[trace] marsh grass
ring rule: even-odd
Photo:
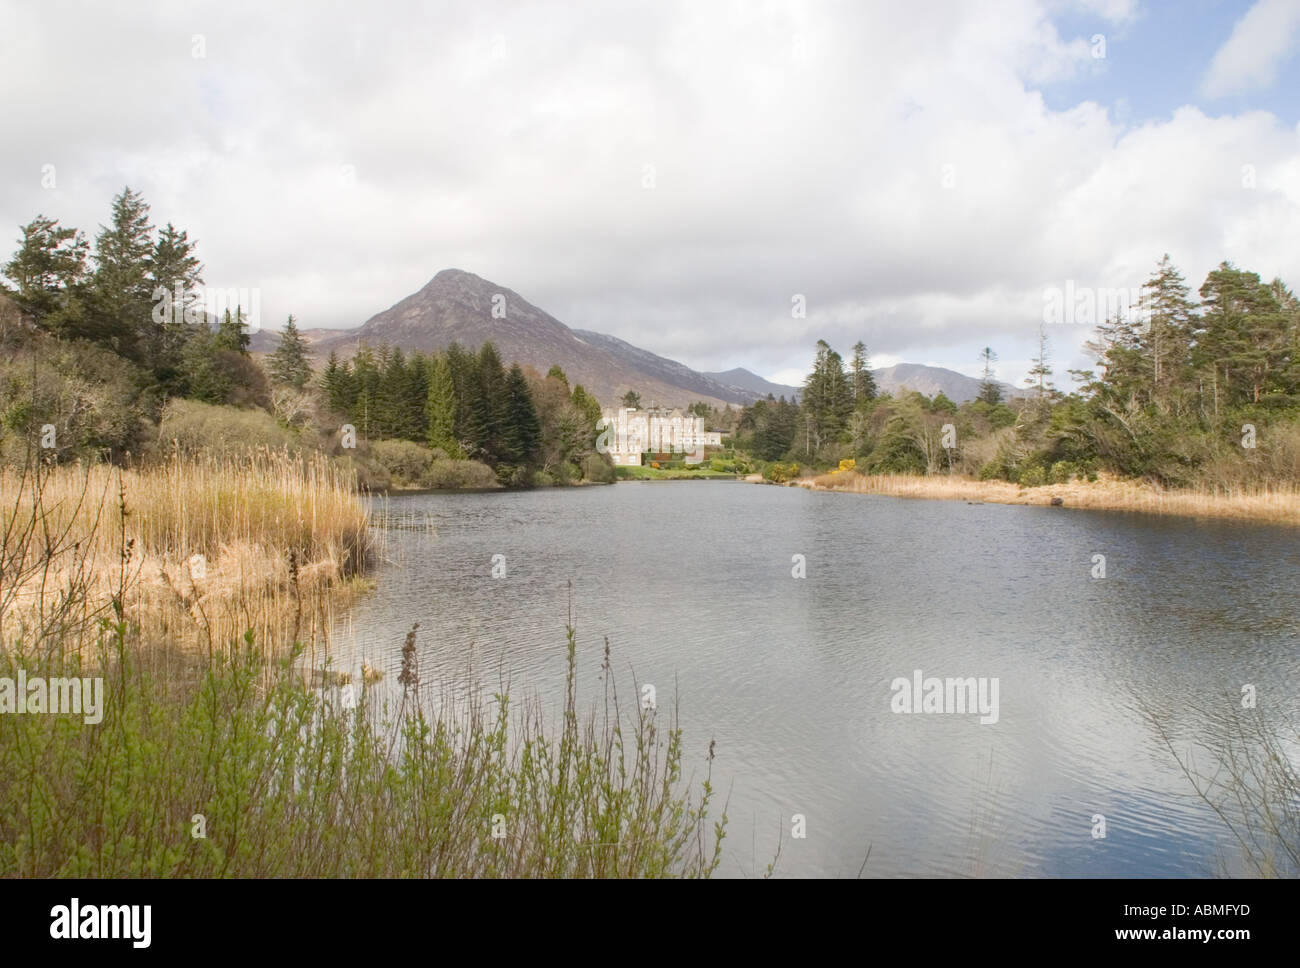
[[[808,488],[903,497],[1029,505],[1050,505],[1053,498],[1060,498],[1066,507],[1132,511],[1182,516],[1266,521],[1275,523],[1300,524],[1300,485],[1269,485],[1191,489],[1165,489],[1152,484],[1103,477],[1099,481],[1026,487],[1001,481],[981,481],[954,475],[865,475],[854,472],[837,472],[800,480],[797,484]]]
[[[0,713],[0,876],[52,877],[707,876],[718,867],[726,817],[712,817],[711,744],[698,794],[688,773],[675,713],[666,724],[651,711],[621,709],[605,654],[603,706],[580,718],[576,690],[576,634],[569,623],[567,699],[558,725],[536,701],[514,709],[508,695],[469,688],[436,710],[421,689],[415,626],[403,646],[400,708],[391,717],[364,676],[357,682],[317,667],[317,639],[332,622],[330,611],[373,553],[366,509],[351,483],[323,464],[259,451],[241,459],[182,461],[137,470],[48,468],[38,461],[0,478],[0,677],[96,676],[104,679],[103,719],[91,725],[77,714]],[[201,577],[188,564],[196,553],[209,559]]]
[[[96,642],[100,620],[130,613],[139,628],[136,647],[144,653],[218,649],[251,629],[261,642],[325,641],[335,612],[354,593],[373,546],[365,505],[350,479],[322,457],[298,458],[285,453],[262,450],[220,458],[186,458],[176,455],[166,462],[131,469],[104,465],[47,467],[35,454],[21,467],[0,469],[0,650],[76,652]]]
[[[418,697],[418,674],[406,664],[401,708],[395,719],[382,716],[364,686],[355,705],[341,701],[340,689],[311,689],[292,669],[295,653],[270,661],[251,636],[204,662],[196,684],[169,681],[132,659],[129,625],[106,622],[96,669],[107,680],[104,721],[85,726],[79,716],[0,715],[0,876],[53,877],[625,877],[708,876],[718,867],[727,816],[712,817],[711,745],[699,793],[692,798],[677,718],[661,726],[653,712],[624,715],[608,677],[604,716],[578,717],[574,630],[568,633],[568,688],[561,725],[549,728],[539,705],[514,712],[506,695],[476,693],[458,709],[429,716]],[[27,669],[29,676],[84,673],[87,666],[78,661]],[[0,662],[0,675],[13,675],[15,662]]]

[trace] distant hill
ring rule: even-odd
[[[385,344],[409,351],[441,352],[454,340],[472,351],[491,339],[507,363],[517,362],[545,374],[556,363],[565,371],[571,385],[581,383],[604,405],[615,405],[629,389],[639,394],[645,405],[684,406],[703,400],[716,407],[745,405],[770,394],[775,398],[798,399],[802,388],[774,383],[740,367],[721,372],[702,372],[635,346],[619,338],[587,330],[573,330],[510,289],[463,270],[446,268],[435,275],[424,287],[367,320],[361,327],[347,330],[308,329],[301,332],[318,364],[332,351],[347,360],[362,342],[374,347]],[[900,364],[873,371],[882,392],[914,389],[931,396],[941,391],[957,403],[976,398],[980,381],[946,369],[912,364]],[[272,353],[280,341],[278,331],[261,330],[250,337],[252,352]],[[1004,394],[1022,394],[1004,383]]]
[[[348,330],[305,330],[312,355],[319,360],[333,351],[347,359],[362,342],[375,347],[386,344],[408,350],[441,351],[454,341],[471,350],[491,340],[507,363],[517,362],[545,374],[556,363],[563,369],[571,385],[580,383],[606,405],[614,405],[629,389],[641,395],[643,403],[682,407],[701,399],[717,407],[750,403],[758,394],[736,387],[728,387],[678,362],[645,351],[612,336],[570,328],[508,288],[459,269],[445,269],[421,289],[369,319],[359,328]],[[272,352],[278,343],[278,333],[262,331],[254,336],[251,348],[256,352]]]
[[[754,394],[758,397],[765,398],[770,394],[778,400],[783,396],[788,400],[797,400],[802,392],[802,388],[774,383],[763,378],[746,369],[737,367],[723,372],[705,372],[703,375],[723,385],[740,391]]]
[[[929,397],[942,393],[954,402],[960,404],[977,398],[982,381],[948,369],[917,364],[902,363],[872,370],[880,392],[896,395],[906,391],[917,391]],[[1025,396],[1025,391],[1008,384],[999,382],[1005,399],[1015,396]]]

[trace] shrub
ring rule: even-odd
[[[1018,476],[1018,482],[1021,486],[1028,487],[1042,486],[1047,483],[1047,473],[1043,466],[1038,464],[1034,464],[1024,468],[1020,472]]]
[[[434,459],[420,482],[423,487],[443,489],[468,488],[491,488],[499,486],[498,477],[491,468],[481,462],[470,460]]]
[[[299,435],[285,427],[266,411],[208,404],[192,400],[177,399],[168,402],[162,413],[153,450],[158,457],[177,450],[184,455],[222,456],[246,452],[249,448],[264,447],[274,450],[298,448]]]
[[[1053,484],[1063,484],[1067,483],[1075,477],[1079,470],[1073,462],[1061,460],[1054,463],[1051,467],[1048,477],[1049,482]]]
[[[799,470],[797,463],[786,465],[774,462],[764,470],[763,477],[767,480],[777,483],[785,483],[797,477]]]
[[[380,440],[372,443],[370,448],[373,458],[386,469],[395,486],[419,486],[426,477],[435,458],[434,452],[429,448],[408,440]]]
[[[616,470],[610,462],[598,454],[589,454],[584,458],[582,466],[582,475],[586,480],[598,483],[613,483],[617,478]]]

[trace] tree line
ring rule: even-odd
[[[1065,392],[1054,383],[1048,327],[1040,326],[1025,395],[1006,401],[996,378],[997,353],[991,346],[981,350],[982,378],[977,398],[959,406],[941,394],[932,399],[918,393],[878,395],[859,342],[849,366],[825,341],[819,341],[800,401],[767,398],[744,409],[739,418],[737,444],[759,459],[828,467],[848,458],[869,471],[920,473],[959,472],[1032,484],[1108,471],[1178,485],[1300,479],[1300,302],[1280,278],[1264,283],[1258,274],[1224,262],[1209,272],[1196,297],[1166,254],[1143,286],[1138,306],[1108,318],[1085,346],[1096,358],[1095,368],[1069,371],[1077,386]]]
[[[139,423],[160,423],[165,403],[178,399],[264,410],[291,431],[315,430],[313,439],[322,444],[350,421],[363,441],[402,440],[429,448],[438,459],[479,461],[494,469],[504,483],[527,483],[537,471],[556,481],[607,475],[609,466],[594,451],[601,406],[581,385],[571,388],[558,366],[544,377],[516,365],[506,366],[491,342],[472,352],[456,344],[439,354],[405,353],[399,348],[361,346],[351,361],[332,354],[318,374],[294,315],[287,318],[274,352],[260,366],[250,352],[249,322],[241,305],[213,318],[202,299],[203,271],[194,239],[170,223],[158,230],[141,195],[127,187],[112,200],[110,219],[89,242],[84,233],[41,214],[21,228],[17,251],[0,269],[11,285],[0,282],[0,293],[12,301],[34,332],[25,350],[44,364],[64,358],[71,361],[61,374],[55,366],[45,382],[62,379],[66,385],[37,406],[19,399],[26,378],[0,379],[0,426],[32,422],[44,411],[66,410],[75,441],[113,455],[141,444]],[[90,382],[112,387],[89,405],[79,387]],[[78,411],[97,410],[96,427],[76,426]]]

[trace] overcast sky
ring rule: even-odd
[[[94,233],[123,184],[143,191],[156,223],[173,222],[197,239],[210,286],[261,288],[263,326],[277,326],[292,311],[302,327],[353,327],[426,283],[440,268],[459,267],[511,288],[571,326],[606,332],[703,370],[744,366],[784,382],[798,382],[820,337],[845,354],[862,338],[878,364],[909,360],[977,373],[976,351],[987,343],[1001,354],[1000,378],[1021,382],[1049,290],[1136,288],[1167,251],[1196,288],[1222,258],[1300,288],[1300,1],[980,0],[897,2],[398,3],[76,3],[0,1],[0,223],[11,239],[38,212]],[[1058,369],[1092,363],[1079,349],[1086,325],[1048,327]],[[806,317],[791,314],[796,295],[806,299]]]

